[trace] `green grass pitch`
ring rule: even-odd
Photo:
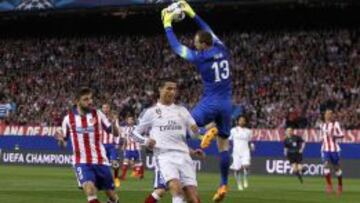
[[[86,203],[85,197],[80,190],[77,189],[73,171],[69,168],[31,167],[7,166],[0,166],[0,203]],[[328,195],[324,194],[324,182],[322,178],[305,178],[305,185],[300,185],[295,177],[267,176],[255,176],[250,176],[250,186],[248,190],[240,192],[236,191],[234,180],[231,176],[230,182],[231,184],[231,190],[224,202],[227,203],[326,203],[360,203],[360,179],[344,179],[344,192],[342,196]],[[118,193],[121,199],[121,203],[141,203],[151,190],[153,173],[151,171],[147,171],[145,179],[140,181],[129,178],[127,181],[123,181],[120,189]],[[211,202],[211,198],[218,182],[218,174],[200,173],[198,174],[199,192],[203,203]],[[161,202],[168,203],[172,202],[168,194]],[[99,195],[101,202],[105,202],[105,197],[101,192]]]

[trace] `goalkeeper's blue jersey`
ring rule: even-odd
[[[179,43],[171,27],[166,28],[165,30],[170,44],[175,53],[194,64],[197,68],[197,70],[200,74],[204,85],[204,90],[202,100],[214,99],[217,100],[231,100],[232,94],[231,69],[229,59],[229,52],[225,46],[212,31],[208,25],[199,17],[195,16],[195,21],[199,24],[202,29],[207,31],[212,34],[213,38],[213,45],[210,49],[203,51],[198,51],[192,50],[183,45]]]

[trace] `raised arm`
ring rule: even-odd
[[[196,58],[197,52],[187,47],[180,43],[175,34],[172,28],[173,13],[169,13],[166,9],[163,9],[162,12],[162,17],[163,23],[165,30],[167,38],[172,49],[176,54],[185,59],[192,62],[196,60]]]
[[[207,23],[199,16],[198,16],[192,8],[186,1],[182,0],[183,1],[180,1],[181,6],[183,11],[198,24],[201,29],[208,32],[212,35],[214,43],[217,44],[223,45],[223,44],[216,35]]]

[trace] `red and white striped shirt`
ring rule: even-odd
[[[322,151],[327,152],[338,152],[341,150],[340,148],[337,140],[343,137],[345,135],[344,134],[340,126],[339,122],[335,121],[336,122],[329,122],[321,124],[321,134],[323,139],[322,150]]]
[[[134,141],[131,137],[131,133],[135,128],[135,126],[124,126],[126,127],[122,127],[122,131],[121,136],[126,142],[124,146],[124,150],[129,150],[131,151],[140,150],[140,145],[139,143]]]
[[[111,133],[109,133],[105,130],[103,130],[102,133],[102,143],[105,144],[112,144],[119,145],[120,143],[120,136],[115,136]],[[118,121],[116,122],[118,127],[119,127],[118,125]]]
[[[111,133],[111,124],[104,114],[100,111],[94,109],[90,112],[83,115],[79,115],[76,108],[75,108],[67,114],[64,118],[62,124],[62,129],[65,136],[66,134],[66,139],[70,137],[71,139],[73,151],[73,164],[89,164],[110,165],[106,153],[105,149],[102,143],[102,138],[101,133],[104,129]]]

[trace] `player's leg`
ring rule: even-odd
[[[168,184],[168,187],[172,196],[172,203],[183,203],[184,194],[183,192],[181,183],[179,179],[173,179],[169,181],[168,180],[167,186]]]
[[[298,175],[297,173],[299,179],[302,184],[303,182],[303,175],[302,168],[302,164],[301,164],[303,159],[303,155],[299,153],[297,153],[297,158],[296,162],[297,160],[296,165],[297,171]]]
[[[105,193],[108,198],[107,203],[119,203],[119,199],[117,194],[116,194],[115,190],[106,190]]]
[[[129,168],[129,161],[130,161],[129,159],[130,155],[128,150],[125,150],[124,153],[124,158],[122,166],[122,172],[120,178],[121,180],[125,180],[128,168]]]
[[[241,168],[240,157],[233,153],[232,159],[233,161],[230,167],[231,170],[233,170],[234,176],[235,179],[237,184],[238,190],[242,191],[243,189],[242,180],[241,175],[242,177],[241,170],[240,172]]]
[[[107,203],[119,203],[119,198],[114,189],[115,189],[114,186],[115,186],[111,171],[111,169],[109,166],[101,165],[96,165],[98,166],[94,166],[95,171],[97,180],[96,185],[99,190],[104,190],[106,195],[108,198]]]
[[[86,181],[88,182],[84,182],[82,185],[83,190],[87,197],[88,203],[100,203],[100,202],[97,197],[97,190],[95,184],[91,181]]]
[[[216,136],[218,132],[217,128],[215,123],[211,122],[215,120],[216,110],[215,112],[216,108],[205,102],[199,102],[191,112],[192,116],[196,122],[196,123],[202,130],[200,131],[204,131],[204,135],[203,137],[200,145],[203,149],[208,147],[211,143],[211,142]]]
[[[96,176],[94,172],[91,168],[91,166],[83,164],[76,164],[74,169],[75,169],[77,179],[87,198],[88,202],[89,203],[99,203],[99,201],[97,198],[97,189],[95,185],[96,180]]]
[[[248,179],[248,175],[249,167],[248,165],[244,165],[242,168],[243,172],[243,184],[244,188],[248,188],[249,186]]]
[[[337,194],[340,195],[342,193],[343,189],[342,172],[342,170],[340,164],[340,156],[338,152],[333,152],[332,155],[332,163],[334,166],[335,174],[337,177],[338,183]]]
[[[154,185],[153,183],[154,191],[145,199],[145,203],[155,203],[159,201],[165,195],[167,187],[166,188],[166,183],[160,171],[155,164],[154,175]]]
[[[161,200],[165,194],[166,193],[166,189],[162,188],[157,188],[146,198],[144,203],[155,203]]]
[[[117,187],[120,187],[121,183],[119,176],[119,171],[120,165],[118,160],[112,160],[111,162],[113,170],[113,175],[115,186],[115,187],[119,188]]]
[[[185,157],[185,160],[183,165],[179,168],[180,174],[180,180],[181,184],[183,187],[184,194],[186,199],[188,203],[200,203],[200,199],[197,190],[196,170],[196,169],[193,164],[193,160],[189,157]]]
[[[243,190],[242,179],[242,177],[241,170],[233,170],[235,179],[237,184],[238,190],[241,191]]]
[[[301,183],[303,183],[303,181],[302,177],[298,168],[298,163],[295,159],[293,164],[292,162],[292,170],[294,175],[296,175],[300,182]]]
[[[138,178],[142,179],[144,178],[144,168],[141,158],[141,154],[140,150],[136,150],[136,153],[134,159],[135,167],[136,177],[140,177]]]
[[[229,137],[230,136],[231,122],[231,103],[229,104],[222,104],[223,111],[221,111],[220,116],[219,116],[215,119],[219,132],[219,133],[217,137],[217,144],[219,152],[219,157],[220,161],[219,166],[221,174],[221,180],[220,185],[216,193],[213,198],[214,202],[219,202],[223,200],[228,190],[227,183],[228,185],[228,175],[230,163],[229,144],[228,136]]]
[[[326,180],[326,190],[328,193],[332,193],[333,191],[332,180],[331,173],[330,160],[330,156],[329,152],[322,152],[322,158],[324,169],[324,176]]]
[[[249,156],[245,156],[241,158],[241,162],[243,174],[243,184],[244,188],[248,188],[248,174],[250,166],[250,158]]]
[[[115,185],[116,188],[120,187],[120,180],[118,176],[120,166],[119,159],[118,150],[114,147],[116,146],[112,145],[109,159],[110,159],[112,165],[114,181]]]
[[[131,177],[137,177],[136,165],[135,164],[133,153],[132,152],[132,156],[130,160],[130,166],[132,170],[131,175]]]
[[[201,202],[197,191],[197,187],[195,186],[185,186],[183,189],[185,198],[188,203],[199,203]]]

